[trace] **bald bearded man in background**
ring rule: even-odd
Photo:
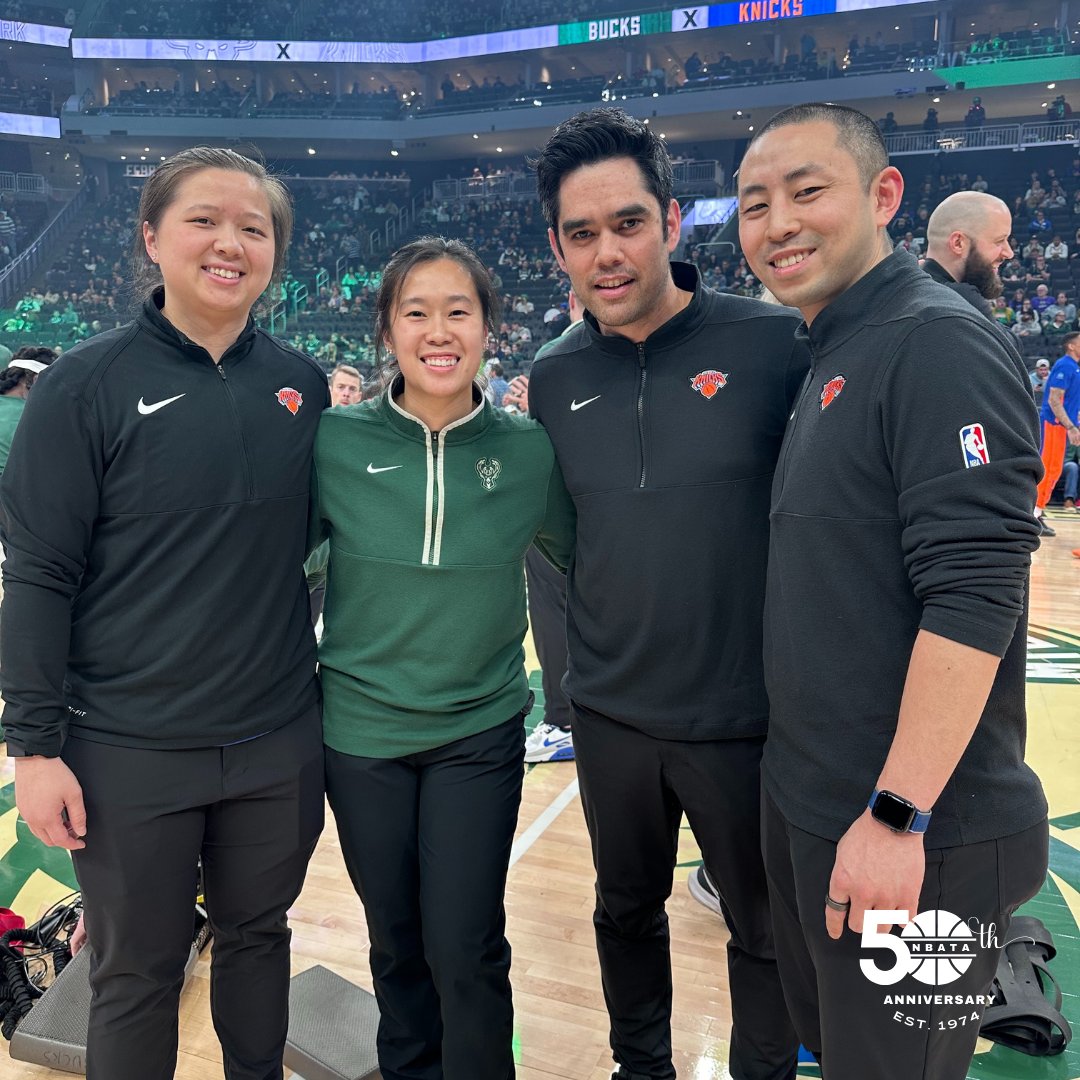
[[[961,191],[949,196],[939,204],[929,219],[927,227],[927,251],[922,267],[933,279],[951,288],[987,317],[992,318],[991,301],[1004,291],[998,270],[1002,263],[1014,255],[1009,240],[1012,228],[1012,213],[1003,201],[991,195],[975,191]]]

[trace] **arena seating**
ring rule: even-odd
[[[343,360],[368,368],[376,360],[372,339],[373,299],[385,250],[371,256],[366,241],[370,233],[381,235],[387,218],[412,199],[412,186],[405,173],[392,176],[373,169],[370,176],[339,175],[321,180],[290,179],[297,214],[287,276],[279,295],[285,322],[274,321],[274,330],[330,367]],[[495,350],[510,375],[527,369],[537,346],[550,336],[544,314],[565,300],[568,284],[550,255],[544,224],[535,201],[476,195],[452,201],[424,199],[412,227],[413,233],[438,233],[461,238],[474,247],[497,276],[506,306]],[[0,325],[9,344],[33,340],[65,346],[129,318],[131,297],[125,286],[124,260],[132,237],[139,188],[134,184],[114,191],[107,203],[94,209],[92,222],[51,264],[44,287],[23,300],[21,310],[0,312]],[[1049,262],[1049,292],[1064,291],[1072,304],[1080,297],[1080,200],[1080,161],[1064,150],[1042,152],[1038,160],[1047,192],[1056,177],[1067,205],[1046,204],[1044,211],[1052,226],[1046,240],[1057,232],[1068,246],[1070,258]],[[889,230],[898,245],[911,232],[917,254],[925,235],[925,221],[941,198],[974,182],[974,175],[958,171],[924,176],[900,159],[906,175],[907,198]],[[709,235],[702,244],[697,237],[686,254],[712,287],[755,296],[759,286],[739,253],[720,249]],[[1024,200],[1031,187],[1033,157],[1011,160],[996,158],[989,191],[1020,207],[1013,218],[1018,252],[1028,238],[1029,206]],[[1053,339],[1042,334],[1017,340],[1033,367],[1035,357],[1051,355],[1057,347]],[[949,166],[984,167],[976,154],[950,159]]]

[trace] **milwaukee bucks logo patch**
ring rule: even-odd
[[[488,491],[493,490],[502,470],[501,462],[494,458],[481,458],[476,463],[475,468],[483,486]]]

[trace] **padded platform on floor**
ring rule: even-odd
[[[373,995],[319,964],[291,979],[289,1032],[284,1058],[285,1064],[304,1080],[379,1080],[376,1039],[380,1011]]]

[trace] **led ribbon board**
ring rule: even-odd
[[[21,43],[67,48],[72,34],[70,28],[17,21],[0,19],[0,39]]]
[[[766,22],[842,12],[928,2],[932,0],[737,0],[725,3],[584,20],[577,22],[418,42],[276,41],[203,39],[75,38],[70,41],[74,58],[134,60],[405,64],[412,65],[535,50],[553,47],[742,24]]]

